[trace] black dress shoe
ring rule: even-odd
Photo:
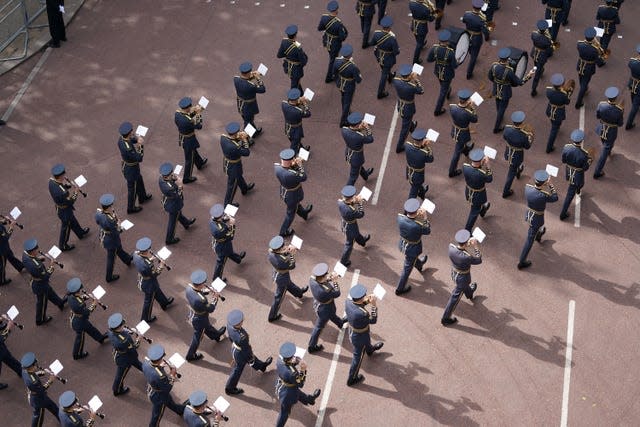
[[[220,342],[224,337],[224,333],[226,332],[226,326],[224,326],[222,327],[216,331],[218,335],[215,339],[216,342]]]
[[[370,240],[371,236],[372,235],[368,234],[364,237],[364,240],[362,246],[364,247],[369,240]]]
[[[101,345],[102,344],[109,338],[109,337],[107,333],[104,333],[100,339],[99,341]]]
[[[0,383],[0,390],[6,389],[9,386],[5,383]]]
[[[156,321],[157,320],[157,316],[153,315],[149,320],[146,320],[147,323],[152,323]]]
[[[518,263],[517,267],[519,270],[527,268],[531,266],[532,264],[532,262],[528,260],[524,260],[526,261],[520,262]]]
[[[507,198],[513,195],[514,193],[515,192],[511,189],[508,190],[508,191],[502,194],[503,199],[504,198]]]
[[[420,64],[424,63],[422,62],[424,61],[420,58],[418,58],[416,62],[415,60],[415,63]]]
[[[434,116],[436,116],[436,117],[441,115],[445,113],[446,111],[446,109],[442,108],[444,109],[437,110],[439,111],[434,111]]]
[[[470,285],[470,289],[472,290],[472,294],[471,297],[466,297],[470,300],[473,300],[474,298],[474,294],[477,289],[477,282],[476,284],[475,282]]]
[[[68,245],[64,245],[61,249],[61,251],[65,252],[66,251],[70,251],[76,248],[74,244],[66,244]]]
[[[531,92],[531,96],[534,97],[538,96],[537,95],[537,90],[532,90]]]
[[[518,168],[516,172],[516,178],[519,179],[521,178],[521,175],[524,169],[524,164],[521,164]]]
[[[535,237],[535,240],[540,243],[543,235],[546,233],[546,227],[543,226],[538,232]]]
[[[131,209],[127,209],[127,214],[134,214],[139,212],[142,211],[143,208],[139,206],[136,206]]]
[[[203,354],[201,353],[197,353],[192,357],[187,357],[186,360],[191,362],[200,360],[204,358]]]
[[[496,134],[502,132],[504,130],[504,126],[499,126],[501,127],[495,128],[493,129],[493,133]]]
[[[460,169],[456,169],[453,173],[449,173],[449,177],[452,178],[457,176],[461,174],[462,172],[462,170]]]
[[[322,351],[324,348],[325,347],[321,344],[317,345],[308,347],[308,352],[310,353],[314,353]]]
[[[321,389],[315,389],[311,396],[314,400],[314,404],[315,403],[315,399],[320,396],[321,392]]]
[[[387,92],[381,92],[383,93],[378,93],[377,95],[377,99],[381,99],[385,98],[389,96],[389,93]]]
[[[309,204],[305,209],[305,216],[309,217],[308,216],[311,212],[313,208],[313,204]],[[306,220],[307,218],[305,217],[304,219]]]
[[[489,201],[482,206],[480,213],[480,216],[484,218],[491,205],[491,204]]]
[[[398,153],[404,152],[405,151],[405,147],[403,146],[401,147],[396,147],[396,148],[395,152]]]
[[[174,297],[171,297],[167,299],[167,302],[164,306],[160,307],[164,310],[168,309],[168,308],[174,301]]]
[[[391,72],[393,73],[389,73],[387,81],[389,82],[387,83],[392,83],[392,82],[396,75],[396,72]]]
[[[143,203],[148,201],[152,199],[153,195],[149,193],[147,193],[144,198],[139,202],[142,203]]]
[[[409,130],[409,132],[413,132],[416,129],[417,125],[417,121],[413,120],[410,125]]]
[[[585,104],[582,102],[580,103],[576,103],[575,105],[575,109],[579,109]]]
[[[364,381],[365,377],[361,374],[357,374],[359,375],[357,377],[353,379],[349,378],[347,382],[348,387],[349,386],[353,386],[363,381]]]
[[[199,168],[198,169],[200,170],[204,168],[208,161],[208,158],[204,158]]]
[[[545,149],[545,152],[548,154],[554,151],[555,151],[555,147],[549,147]]]
[[[467,80],[469,80],[473,78],[473,74],[467,74],[466,77]]]
[[[269,318],[268,321],[270,322],[274,322],[280,320],[282,318],[282,314],[280,313],[279,313],[273,318]]]
[[[325,83],[330,83],[334,82],[334,79],[332,78],[325,78]]]
[[[377,351],[381,349],[384,345],[384,343],[382,342],[378,342],[372,346],[372,350],[370,352],[366,353],[370,356]]]
[[[411,289],[412,288],[411,285],[408,285],[403,288],[404,289],[399,290],[397,289],[395,290],[395,294],[398,296],[408,293]]]
[[[304,288],[301,288],[301,296],[296,298],[300,299],[298,300],[303,300],[304,296],[305,293],[309,290],[309,286],[305,286]]]
[[[255,183],[251,182],[252,183],[247,184],[247,187],[245,191],[241,191],[241,194],[244,195],[245,195],[255,187]]]
[[[88,227],[86,227],[82,229],[82,233],[80,237],[78,238],[83,239],[89,234],[90,231],[90,228]]]
[[[179,239],[181,238],[175,237],[173,239],[165,241],[165,244],[168,245],[172,245],[177,243],[181,240]]]
[[[52,41],[48,43],[48,46],[52,48],[59,48],[60,46],[60,42],[54,42]]]
[[[606,175],[605,174],[604,172],[599,172],[601,173],[595,173],[593,176],[594,179],[598,179]]]
[[[239,207],[239,203],[237,202],[231,202],[233,203],[228,203],[231,205],[237,207]]]
[[[52,316],[48,316],[42,321],[36,321],[36,325],[39,326],[47,323],[51,321],[52,320]]]
[[[0,282],[0,286],[6,285],[12,282],[12,279],[8,279],[4,280],[1,284]]]
[[[456,317],[452,317],[454,318],[444,318],[441,320],[441,324],[444,326],[446,326],[454,324],[458,321]]]
[[[236,387],[236,388],[231,389],[225,388],[225,394],[230,395],[236,395],[243,394],[244,392],[244,390]]]
[[[560,219],[561,221],[566,219],[571,215],[567,212],[565,213],[561,213],[560,215]]]
[[[346,267],[348,267],[353,263],[349,260],[345,261],[347,262],[341,263]]]
[[[106,279],[106,282],[110,283],[111,282],[117,281],[120,277],[118,274],[114,274],[109,278]]]
[[[368,179],[374,171],[374,168],[372,167],[365,170],[365,174],[366,176],[365,181],[368,180]]]
[[[189,178],[184,178],[183,181],[184,184],[188,184],[197,181],[197,177],[187,177]]]
[[[625,126],[625,130],[629,130],[634,128],[636,126],[635,123],[631,123],[633,124],[628,124]]]
[[[273,358],[270,356],[265,360],[263,368],[260,369],[261,372],[265,372],[268,366],[270,366],[273,361]]]
[[[263,132],[263,128],[261,127],[257,127],[255,132],[254,135],[254,136],[258,136]]]
[[[125,387],[119,391],[113,393],[114,396],[118,396],[126,394],[130,391],[130,389],[129,387]]]
[[[79,355],[73,355],[73,359],[76,360],[78,360],[86,358],[89,354],[90,353],[86,352],[87,351],[83,352]]]
[[[2,126],[6,125],[6,122],[5,121],[0,119],[0,126]]]
[[[246,256],[246,251],[242,251],[239,255],[241,262]]]
[[[186,225],[184,225],[184,228],[187,229],[196,222],[196,218],[194,217],[195,218],[191,218],[188,220]]]

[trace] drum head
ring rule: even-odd
[[[469,50],[470,42],[470,37],[469,33],[465,32],[460,35],[460,37],[456,45],[455,54],[456,60],[459,65],[463,63],[467,56]]]
[[[510,51],[511,49],[510,61],[515,73],[518,78],[522,79],[526,73],[527,69],[528,61],[528,56],[527,52],[517,48],[513,47],[509,47]]]

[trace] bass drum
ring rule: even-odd
[[[527,52],[517,48],[513,47],[509,47],[511,53],[509,57],[509,61],[511,66],[514,70],[517,77],[521,79],[523,78],[527,71],[528,60],[528,56]]]
[[[455,57],[458,65],[462,64],[465,60],[468,54],[470,45],[470,33],[465,29],[460,28],[456,27],[449,27],[447,31],[450,31],[451,35],[449,42],[450,46],[455,50]]]

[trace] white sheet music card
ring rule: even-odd
[[[424,210],[430,214],[433,214],[434,210],[435,210],[436,206],[433,202],[426,198],[425,198],[422,203],[420,207],[420,208]]]
[[[488,7],[488,3],[484,3],[481,9],[482,12],[486,12],[486,11]]]
[[[145,137],[149,129],[149,128],[142,125],[138,125],[136,129],[135,134],[142,137]]]
[[[553,23],[552,19],[547,19],[546,21],[549,28],[551,28],[553,24]]]
[[[364,186],[363,186],[359,194],[360,197],[366,201],[368,201],[370,198],[372,194],[372,191],[366,187]]]
[[[12,320],[13,320],[18,316],[19,312],[16,306],[14,305],[10,307],[10,308],[7,312],[8,317]]]
[[[102,288],[99,284],[92,292],[93,296],[98,300],[100,300],[106,293],[106,292],[103,287]]]
[[[126,219],[122,221],[120,225],[123,230],[128,230],[134,226],[134,223],[133,223],[127,219]]]
[[[48,255],[55,259],[61,254],[61,250],[55,245],[54,244],[48,252]]]
[[[56,375],[62,371],[63,370],[63,366],[59,360],[57,359],[49,365],[49,369]]]
[[[295,247],[296,249],[300,250],[303,242],[303,239],[294,234],[291,240],[291,245]]]
[[[94,395],[88,402],[89,407],[90,407],[93,412],[97,412],[102,406],[102,402],[98,396]]]
[[[558,167],[556,167],[550,164],[547,164],[545,169],[548,174],[553,177],[557,177],[559,171]]]
[[[495,159],[497,155],[497,150],[491,147],[487,146],[485,146],[484,149],[484,155],[491,159]]]
[[[235,216],[237,213],[239,208],[231,204],[228,204],[225,206],[224,213],[231,217],[235,217]]]
[[[333,271],[340,277],[344,277],[347,271],[347,267],[344,265],[339,261],[338,261],[334,267]]]
[[[216,400],[213,405],[216,409],[222,413],[223,413],[230,407],[230,403],[223,397],[219,396]]]
[[[422,65],[415,63],[414,63],[412,67],[412,72],[418,75],[421,75],[423,71],[424,67]]]
[[[21,214],[21,213],[20,209],[16,206],[11,210],[10,215],[12,219],[17,220],[17,219]]]
[[[367,113],[365,113],[364,116],[363,121],[371,126],[373,126],[375,122],[376,117],[374,115]]]
[[[267,74],[268,68],[262,63],[260,63],[257,69],[257,72],[264,76]]]
[[[160,259],[161,257],[161,260],[166,261],[170,256],[172,252],[165,246],[159,250],[157,254]]]
[[[377,283],[375,287],[374,286],[373,294],[378,300],[382,300],[386,293],[386,290],[379,284],[381,283]]]
[[[308,161],[309,156],[310,152],[304,148],[302,147],[299,149],[298,156],[299,157],[305,161]]]
[[[315,94],[310,88],[306,88],[303,94],[303,97],[309,101],[311,101],[313,98]]]
[[[183,169],[183,166],[179,164],[176,164],[176,165],[173,172],[174,174],[179,176],[181,173]]]
[[[171,364],[177,369],[178,369],[185,363],[185,359],[178,353],[176,352],[168,359]]]
[[[478,227],[476,227],[473,231],[472,236],[480,243],[482,243],[486,236],[486,234]]]
[[[248,134],[250,136],[248,137],[253,137],[256,131],[256,128],[249,123],[248,123],[246,127],[244,128],[244,132]]]
[[[82,175],[79,175],[74,181],[78,187],[81,187],[87,183],[87,182],[86,178]]]
[[[211,283],[212,288],[216,290],[216,292],[220,293],[226,286],[227,285],[226,282],[219,277],[218,277]]]
[[[594,28],[596,32],[596,36],[598,37],[602,37],[604,34],[604,29],[602,28],[596,27],[592,27]]]
[[[135,326],[136,331],[141,335],[144,335],[150,328],[150,326],[146,321],[142,320]]]
[[[199,100],[198,105],[199,105],[204,109],[206,109],[209,103],[209,101],[205,96],[201,96],[201,97]]]
[[[477,92],[474,92],[471,97],[470,100],[471,98],[472,103],[478,106],[484,101],[483,97]]]
[[[439,136],[439,132],[436,131],[432,129],[427,130],[426,139],[432,141],[432,142],[436,142]]]
[[[294,356],[300,358],[298,359],[303,359],[304,355],[306,354],[306,350],[303,348],[296,346],[296,350]]]

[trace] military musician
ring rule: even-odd
[[[323,14],[318,25],[317,30],[323,32],[322,43],[329,55],[329,62],[327,72],[325,79],[325,83],[330,83],[334,81],[334,62],[342,47],[342,43],[347,39],[348,31],[338,16],[339,5],[336,0],[330,0],[326,6],[328,13]]]
[[[12,280],[6,278],[6,273],[7,261],[19,272],[22,272],[24,265],[14,254],[11,248],[9,241],[14,231],[14,226],[22,227],[12,217],[8,216],[0,215],[0,286],[9,284]]]
[[[342,127],[341,133],[346,145],[345,150],[345,160],[350,166],[350,172],[347,185],[353,185],[356,181],[359,175],[366,181],[367,181],[375,168],[365,168],[364,145],[373,143],[374,139],[372,134],[371,127],[363,121],[364,115],[359,112],[352,112],[347,118],[348,126]]]
[[[255,187],[255,182],[247,183],[243,176],[243,172],[242,157],[248,157],[250,154],[250,147],[254,140],[245,132],[240,130],[240,125],[236,122],[231,122],[227,124],[225,129],[226,133],[220,136],[220,144],[223,155],[223,169],[227,177],[227,185],[224,202],[225,206],[229,204],[239,205],[233,201],[238,187],[239,187],[242,195],[245,195]]]
[[[268,259],[273,268],[273,274],[272,272],[273,282],[276,287],[274,297],[274,301],[269,312],[268,321],[273,322],[278,320],[283,316],[279,311],[283,300],[288,290],[295,298],[301,299],[308,290],[308,286],[301,288],[291,281],[290,272],[296,267],[295,256],[297,249],[291,244],[285,245],[285,239],[281,236],[274,236],[269,243],[269,248]]]
[[[611,153],[617,138],[618,127],[624,125],[624,108],[621,104],[617,102],[619,91],[617,87],[610,87],[606,89],[605,94],[607,101],[600,102],[596,110],[596,116],[599,122],[595,130],[599,136],[602,143],[602,148],[594,172],[594,179],[598,179],[605,175],[603,170],[606,162]]]
[[[174,382],[179,379],[179,375],[177,369],[165,360],[165,351],[163,346],[159,344],[154,344],[147,350],[147,356],[142,365],[144,375],[147,382],[147,393],[149,398],[152,403],[152,413],[149,426],[159,426],[165,408],[168,408],[177,414],[182,417],[185,409],[186,404],[179,404],[175,402],[171,394]]]
[[[311,116],[309,102],[302,94],[301,90],[297,88],[292,88],[287,93],[287,100],[282,101],[281,106],[285,121],[284,132],[290,142],[290,148],[297,153],[302,146],[307,150],[311,150],[309,145],[302,145],[302,139],[304,136],[303,123],[303,119]]]
[[[57,378],[62,382],[66,382],[49,370],[40,368],[34,352],[27,352],[22,356],[21,361],[22,372],[21,377],[27,389],[27,397],[32,410],[31,427],[41,427],[44,422],[45,408],[60,422],[59,415],[59,409],[55,402],[48,396],[47,390]],[[46,377],[44,384],[39,377]]]
[[[195,165],[198,170],[202,169],[206,164],[208,159],[201,156],[197,150],[200,146],[195,131],[201,129],[203,125],[202,114],[202,107],[199,105],[193,106],[191,97],[183,97],[178,103],[179,109],[175,111],[174,120],[179,132],[178,143],[183,148],[185,159],[183,183],[188,184],[198,180],[193,175],[193,166]]]
[[[561,73],[552,74],[550,82],[551,86],[546,86],[546,95],[548,102],[545,112],[551,123],[551,127],[546,147],[546,153],[550,153],[554,151],[554,144],[563,121],[566,119],[566,107],[570,102],[570,98],[574,90],[575,81],[571,80],[565,86],[565,78]]]
[[[396,91],[398,98],[396,107],[402,122],[396,146],[396,154],[405,151],[404,145],[408,134],[416,129],[417,123],[413,118],[416,112],[415,101],[415,95],[421,95],[425,92],[417,75],[412,70],[412,65],[404,64],[399,69],[399,76],[393,79],[393,85]]]
[[[296,40],[298,31],[297,25],[290,25],[285,28],[285,33],[287,37],[282,39],[281,44],[277,53],[277,58],[282,58],[284,72],[290,79],[291,83],[290,88],[298,88],[302,93],[302,87],[300,83],[301,78],[304,76],[304,68],[307,64],[308,58],[306,54],[302,48],[301,43]]]
[[[124,381],[131,367],[133,367],[142,372],[142,364],[139,359],[138,350],[140,343],[141,334],[137,331],[126,327],[126,322],[121,313],[114,313],[108,319],[108,332],[109,340],[113,348],[112,352],[114,361],[116,365],[116,372],[112,388],[113,395],[116,396],[124,395],[130,391],[129,387],[124,385]]]
[[[96,418],[100,416],[103,419],[104,415],[98,413],[87,406],[84,406],[80,404],[74,391],[68,390],[59,395],[59,410],[58,414],[61,427],[91,427],[95,424]],[[85,422],[84,418],[80,415],[84,412],[89,412],[89,417]]]
[[[585,135],[583,130],[579,129],[575,129],[571,134],[571,143],[564,146],[562,153],[562,163],[566,164],[565,177],[569,184],[566,195],[560,215],[560,219],[563,220],[569,217],[568,209],[573,199],[576,194],[580,195],[584,182],[584,173],[588,170],[593,159],[588,151],[583,147],[583,143]]]
[[[537,68],[532,81],[531,96],[534,97],[537,95],[537,87],[540,79],[544,71],[544,67],[549,57],[551,57],[558,44],[553,41],[548,30],[548,24],[546,20],[539,20],[536,25],[538,30],[531,33],[531,38],[533,45],[531,52],[531,56]]]
[[[123,122],[119,128],[119,133],[118,146],[121,157],[121,169],[127,183],[127,214],[133,214],[142,210],[142,206],[136,206],[136,197],[139,204],[142,204],[151,199],[153,195],[146,193],[145,187],[143,178],[140,171],[140,164],[143,160],[144,154],[144,138],[133,133],[133,125],[129,122]]]
[[[106,282],[112,282],[118,280],[120,276],[117,274],[113,274],[114,264],[116,255],[127,266],[131,266],[132,255],[123,250],[120,235],[123,230],[116,212],[113,206],[115,198],[112,194],[103,194],[99,200],[101,207],[97,209],[95,216],[95,220],[100,228],[100,238],[102,245],[107,252],[106,275]]]
[[[628,84],[628,87],[630,91],[631,99],[632,104],[626,122],[625,129],[628,130],[635,128],[635,117],[640,107],[640,43],[636,47],[636,55],[629,60],[628,67],[630,70],[630,76]]]
[[[266,93],[266,88],[262,79],[262,75],[257,71],[253,71],[253,65],[249,62],[244,62],[239,67],[240,76],[234,76],[234,84],[236,92],[237,109],[243,120],[243,129],[249,124],[256,129],[254,135],[256,137],[262,133],[263,129],[257,126],[254,121],[255,115],[259,113],[259,107],[257,101],[257,94]]]
[[[152,240],[146,236],[137,241],[136,246],[136,251],[133,256],[133,262],[138,272],[138,287],[144,294],[144,300],[141,319],[149,323],[153,322],[157,319],[152,313],[154,299],[158,302],[164,311],[175,301],[173,297],[167,298],[161,289],[157,278],[167,266],[165,262],[154,254],[151,250]]]
[[[220,204],[216,204],[210,208],[211,219],[209,224],[212,237],[212,246],[216,254],[216,262],[213,274],[214,279],[219,278],[223,279],[223,274],[226,260],[230,259],[239,265],[246,255],[246,250],[236,254],[233,248],[233,241],[236,229],[235,218],[224,213],[224,207]]]
[[[471,232],[478,216],[484,217],[491,205],[487,198],[486,184],[493,181],[493,174],[489,164],[489,160],[484,154],[483,149],[475,148],[469,153],[470,164],[466,163],[462,166],[466,184],[465,191],[465,197],[470,206],[470,210],[466,224],[465,229]]]
[[[348,44],[344,44],[340,51],[339,56],[335,61],[333,71],[333,77],[338,88],[341,94],[341,104],[342,110],[339,127],[347,126],[347,119],[357,84],[361,83],[362,79],[359,69],[352,59],[353,50],[352,46]]]
[[[285,202],[286,208],[285,217],[280,229],[280,235],[284,237],[292,235],[295,231],[290,228],[296,214],[307,221],[309,213],[314,209],[312,203],[303,208],[301,203],[304,199],[304,192],[302,188],[302,183],[307,180],[307,173],[305,172],[302,159],[298,157],[293,149],[285,149],[280,152],[281,164],[274,164],[275,175],[280,184],[280,198]]]
[[[76,277],[69,280],[67,284],[68,305],[71,310],[70,325],[76,335],[73,347],[73,359],[77,360],[85,358],[90,354],[84,350],[85,333],[89,334],[89,336],[102,345],[108,337],[107,333],[102,333],[90,322],[89,317],[98,305],[98,300],[92,295],[85,292],[82,281]]]
[[[466,11],[463,16],[462,21],[470,35],[469,55],[470,57],[466,75],[467,81],[473,77],[473,73],[479,52],[483,43],[483,40],[488,41],[490,37],[490,32],[487,23],[487,18],[481,10],[484,4],[484,0],[472,0],[472,11]]]
[[[337,280],[338,276],[334,273],[329,273],[329,266],[325,263],[319,263],[314,266],[309,282],[309,286],[314,298],[314,310],[317,316],[308,346],[309,353],[315,353],[323,350],[324,346],[318,343],[319,338],[322,331],[328,322],[331,321],[341,330],[347,318],[340,318],[336,313],[335,299],[341,295],[340,286]]]
[[[473,103],[470,99],[472,95],[471,91],[467,89],[462,89],[457,92],[459,100],[457,104],[449,104],[452,121],[451,136],[455,145],[449,167],[448,176],[452,178],[461,174],[462,170],[458,168],[459,159],[461,154],[467,156],[474,145],[471,141],[470,129],[469,124],[478,122],[478,118],[476,109]]]
[[[432,147],[432,141],[426,138],[427,133],[424,129],[418,128],[411,135],[411,140],[408,140],[405,145],[405,152],[407,164],[406,169],[406,179],[410,182],[409,199],[419,197],[424,199],[429,188],[429,185],[423,185],[425,181],[425,168],[427,163],[432,163],[434,159]]]
[[[381,74],[377,92],[377,98],[381,99],[386,97],[390,94],[385,90],[386,83],[391,83],[396,74],[391,72],[392,67],[396,64],[396,58],[400,51],[395,34],[391,30],[393,20],[389,15],[383,17],[380,23],[382,29],[375,31],[368,45],[375,45],[374,54],[381,70]]]
[[[506,143],[504,154],[504,159],[509,163],[508,173],[505,182],[502,194],[502,198],[507,198],[514,194],[511,188],[514,178],[519,179],[524,169],[524,150],[528,150],[533,143],[534,135],[532,131],[527,129],[527,127],[524,123],[525,117],[525,113],[521,111],[517,111],[511,114],[512,125],[506,125],[503,136]]]
[[[50,194],[55,204],[58,217],[61,222],[61,226],[58,246],[63,251],[69,251],[75,248],[75,245],[68,243],[70,232],[73,231],[79,239],[83,239],[90,232],[88,227],[82,228],[75,217],[74,210],[74,205],[80,192],[85,196],[86,195],[77,184],[67,178],[64,164],[57,164],[52,167],[51,172],[53,177],[49,179],[48,185]]]
[[[596,70],[596,66],[601,67],[606,64],[607,54],[596,38],[596,30],[592,27],[588,27],[584,32],[585,39],[577,42],[577,48],[579,56],[576,67],[579,77],[579,84],[580,86],[575,106],[576,109],[580,109],[583,105],[583,98],[587,92],[589,83]]]
[[[175,173],[173,172],[174,168],[172,163],[166,162],[161,164],[159,169],[160,175],[158,182],[162,195],[162,206],[169,216],[166,233],[165,242],[168,246],[179,242],[180,238],[175,236],[175,229],[178,221],[186,231],[196,220],[196,218],[187,218],[182,213],[182,209],[184,205],[183,183]]]
[[[340,261],[343,265],[347,267],[351,265],[350,257],[353,249],[354,240],[357,243],[364,248],[366,244],[370,239],[370,234],[362,235],[359,230],[358,219],[363,218],[365,214],[364,209],[365,200],[356,194],[356,188],[352,185],[346,185],[341,192],[342,197],[338,202],[338,207],[341,217],[341,229],[345,235],[346,239],[341,256]]]
[[[445,97],[449,98],[451,87],[451,83],[455,76],[455,70],[458,64],[455,54],[455,50],[448,44],[452,33],[448,30],[441,30],[438,35],[439,39],[439,44],[434,44],[429,52],[427,58],[427,62],[435,62],[434,73],[440,84],[440,90],[434,112],[434,116],[439,116],[447,112],[443,107]]]
[[[430,224],[426,211],[420,208],[420,201],[415,198],[410,198],[404,204],[404,213],[397,216],[397,221],[400,237],[398,245],[400,252],[404,254],[404,263],[403,270],[399,278],[395,294],[400,295],[407,293],[411,290],[411,285],[407,285],[408,279],[411,272],[415,267],[421,273],[428,257],[426,254],[419,256],[423,253],[422,240],[422,235],[429,235],[431,231]]]

